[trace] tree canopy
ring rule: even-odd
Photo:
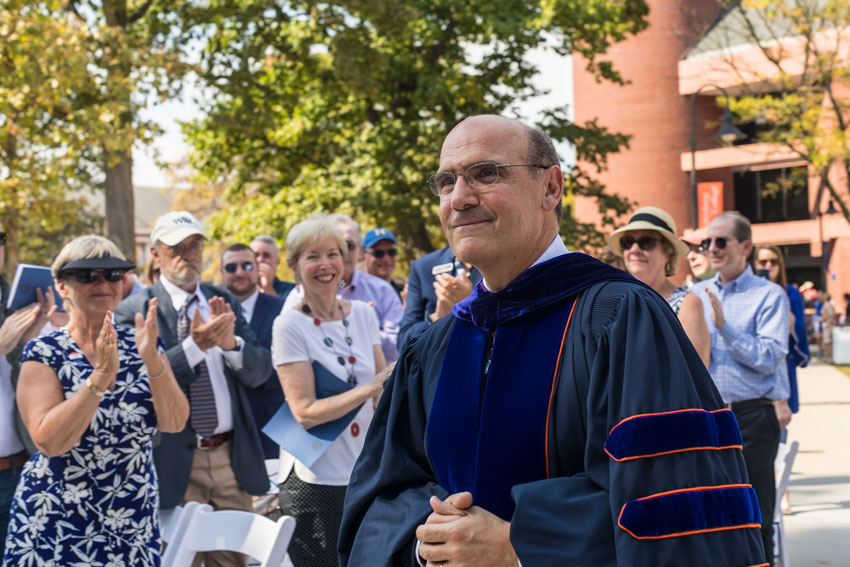
[[[789,148],[809,164],[849,223],[850,211],[846,203],[850,176],[850,60],[848,53],[850,22],[850,0],[726,0],[724,4],[728,12],[740,22],[741,37],[736,39],[757,46],[767,66],[758,69],[751,63],[742,61],[731,51],[724,62],[731,71],[742,78],[739,96],[732,101],[731,108],[741,121],[755,124],[757,140]]]
[[[134,257],[134,209],[131,177],[133,145],[151,143],[160,128],[140,118],[139,110],[177,94],[191,65],[185,62],[186,45],[177,40],[181,31],[175,12],[181,5],[181,0],[0,0],[0,198],[0,216],[11,239],[7,245],[9,269],[14,267],[22,249],[28,262],[46,262],[68,238],[85,231],[104,230],[130,258]],[[93,193],[104,191],[106,219],[98,220],[85,208]]]
[[[533,83],[538,71],[532,54],[545,46],[561,54],[580,53],[600,80],[623,81],[603,55],[609,46],[645,28],[648,9],[644,0],[496,0],[461,2],[450,0],[346,0],[326,2],[249,0],[196,5],[181,12],[186,25],[205,42],[199,66],[209,97],[204,118],[183,126],[194,149],[190,159],[202,182],[226,186],[225,208],[211,218],[214,234],[246,240],[261,232],[283,239],[290,226],[317,211],[344,211],[369,224],[393,229],[409,256],[429,251],[441,243],[436,200],[427,190],[426,178],[437,169],[441,141],[450,128],[466,116],[484,113],[518,115],[520,104],[544,91]],[[586,170],[574,169],[565,175],[569,192],[595,197],[607,220],[626,211],[629,203],[608,195],[592,177],[594,168],[605,168],[606,156],[627,143],[626,136],[607,131],[595,123],[575,124],[568,119],[568,108],[564,105],[546,110],[538,124],[557,141],[572,141]],[[565,215],[562,231],[568,242],[578,246],[601,243],[601,233]]]

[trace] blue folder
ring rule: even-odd
[[[342,417],[306,430],[296,421],[287,403],[285,402],[281,407],[262,429],[263,432],[285,450],[294,456],[304,465],[309,468],[316,462],[350,424],[362,406],[362,404]],[[329,371],[315,360],[312,365],[315,378],[316,394],[317,400],[349,391],[353,387]]]
[[[20,263],[17,268],[11,287],[6,309],[18,310],[37,301],[36,289],[40,287],[46,296],[48,286],[53,287],[54,297],[58,311],[63,311],[62,300],[56,291],[54,279],[49,268],[41,266]]]

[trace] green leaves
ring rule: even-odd
[[[615,71],[596,59],[612,42],[644,28],[647,9],[644,1],[572,0],[530,2],[512,0],[456,2],[452,0],[346,0],[335,2],[253,0],[248,3],[211,4],[183,14],[206,40],[200,74],[212,93],[204,118],[183,126],[194,151],[191,158],[201,184],[225,184],[227,207],[213,218],[213,230],[248,237],[267,231],[282,241],[290,226],[313,212],[337,210],[354,214],[367,225],[382,224],[396,232],[411,258],[442,244],[436,201],[430,194],[425,181],[437,168],[441,141],[450,128],[466,116],[483,113],[514,114],[520,102],[540,93],[533,82],[538,70],[529,55],[549,38],[560,53],[579,52],[603,78],[620,80]],[[547,112],[543,125],[559,139],[578,142],[580,156],[598,168],[605,167],[606,155],[627,141],[593,124],[571,124],[563,107]],[[611,200],[581,171],[572,185],[577,193],[593,195],[606,209],[625,207],[623,201]],[[566,222],[567,238],[578,243],[595,228]],[[275,219],[264,226],[257,226],[258,219]]]
[[[850,0],[729,0],[724,2],[742,22],[748,40],[760,49],[768,66],[757,69],[739,61],[731,53],[724,62],[732,72],[745,75],[756,72],[760,80],[756,85],[743,85],[743,94],[731,101],[730,107],[742,122],[752,122],[756,125],[758,141],[790,148],[820,175],[834,200],[850,223],[850,211],[839,193],[846,195],[850,169],[850,96],[847,91],[846,31],[850,25]],[[844,178],[841,192],[834,186],[831,178]]]

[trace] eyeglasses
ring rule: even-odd
[[[399,251],[395,248],[391,249],[384,250],[380,249],[374,250],[366,249],[365,252],[370,255],[377,259],[382,259],[386,255],[390,257],[396,257]]]
[[[7,233],[5,232],[0,232],[0,246],[5,245],[7,237]]]
[[[482,189],[500,182],[501,169],[513,167],[527,167],[541,169],[546,169],[551,166],[532,164],[499,164],[492,162],[483,162],[471,165],[461,172],[454,172],[446,171],[437,173],[429,178],[428,183],[434,195],[440,197],[446,196],[452,193],[458,177],[463,177],[467,184],[474,189]]]
[[[703,249],[707,251],[710,247],[713,240],[718,250],[719,249],[725,249],[728,242],[735,239],[731,237],[716,237],[712,238],[707,238],[702,241],[701,245]]]
[[[620,239],[620,246],[623,251],[630,250],[636,242],[642,251],[650,251],[656,248],[656,247],[661,240],[658,238],[650,236],[642,236],[638,238],[631,236],[625,236]]]
[[[356,242],[350,240],[346,240],[346,244],[348,252],[353,252],[357,249],[358,245]]]
[[[778,258],[772,258],[768,259],[757,259],[755,263],[759,266],[777,265],[778,266],[780,262]]]
[[[188,244],[184,242],[181,242],[176,245],[168,247],[174,255],[184,256],[188,253],[195,254],[202,252],[203,248],[203,240],[196,240]]]
[[[705,248],[700,244],[699,245],[687,243],[690,251],[693,252],[700,254],[704,254],[708,250]]]
[[[122,268],[114,268],[112,269],[79,269],[66,272],[61,277],[73,277],[78,283],[85,284],[95,283],[101,275],[107,282],[114,283],[122,280],[127,270]]]
[[[249,261],[245,261],[240,264],[235,262],[226,264],[224,265],[224,269],[227,273],[231,274],[235,273],[240,265],[245,272],[249,273],[254,271],[255,267],[254,263]]]

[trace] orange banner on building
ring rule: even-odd
[[[703,182],[697,184],[698,198],[698,217],[699,227],[705,227],[718,215],[723,211],[723,182]]]

